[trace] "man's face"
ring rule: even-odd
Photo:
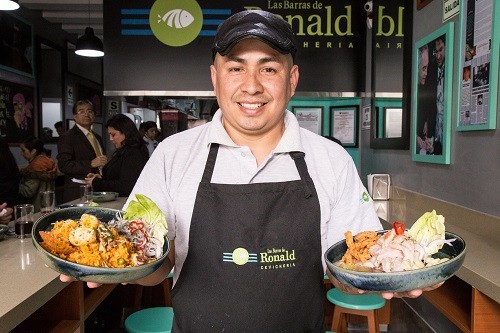
[[[440,39],[437,39],[435,43],[435,55],[438,66],[440,67],[443,65],[445,56],[445,46],[444,42]]]
[[[216,55],[214,63],[211,67],[211,77],[215,93],[220,107],[223,113],[224,127],[233,140],[238,143],[238,138],[257,139],[269,135],[276,135],[276,138],[281,137],[283,129],[283,122],[284,112],[290,99],[294,95],[299,75],[298,67],[293,64],[291,56],[282,54],[257,39],[249,38],[236,44],[226,56]]]
[[[74,119],[76,123],[85,128],[91,129],[89,127],[93,124],[95,116],[94,112],[90,104],[81,104],[77,107],[75,115],[74,113]]]
[[[421,58],[418,69],[418,74],[419,84],[424,85],[426,80],[428,67],[429,61],[428,52],[429,54],[428,49],[424,49],[421,54]]]

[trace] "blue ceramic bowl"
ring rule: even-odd
[[[440,258],[446,257],[451,259],[437,265],[409,271],[397,272],[361,272],[342,268],[338,264],[347,249],[345,240],[339,241],[328,249],[324,255],[327,266],[332,275],[338,280],[345,285],[367,291],[386,292],[401,292],[424,288],[432,286],[446,280],[456,273],[465,260],[466,246],[465,241],[459,236],[450,232],[446,232],[445,239],[457,239],[452,242],[452,246],[445,244],[441,250],[433,256]],[[384,233],[387,231],[382,231],[379,233]]]
[[[43,249],[40,243],[43,241],[38,231],[48,231],[52,228],[54,223],[60,220],[73,219],[79,219],[83,213],[95,215],[101,222],[107,222],[113,219],[119,211],[115,209],[96,207],[76,207],[57,210],[38,219],[33,226],[32,239],[34,245],[38,252],[49,267],[62,274],[70,276],[78,280],[101,283],[119,283],[135,281],[152,273],[159,268],[167,257],[169,249],[169,242],[166,238],[162,257],[151,263],[133,267],[123,268],[108,268],[88,266],[71,262],[60,258]]]

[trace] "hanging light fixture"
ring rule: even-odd
[[[16,10],[20,7],[17,0],[0,0],[0,10],[4,10],[7,11],[12,10]]]
[[[89,57],[100,57],[104,56],[103,48],[103,44],[101,40],[96,36],[95,36],[93,28],[90,27],[90,0],[89,1],[89,6],[88,10],[89,16],[89,27],[86,28],[84,35],[78,38],[75,52],[77,55]]]

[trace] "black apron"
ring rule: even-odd
[[[172,293],[175,318],[172,332],[323,332],[324,300],[322,284],[324,275],[321,261],[320,212],[319,202],[313,182],[309,175],[303,152],[290,153],[300,174],[301,180],[273,183],[263,183],[236,185],[211,183],[219,145],[212,144],[201,183],[198,189],[190,229],[188,254]]]

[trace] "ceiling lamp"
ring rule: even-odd
[[[103,44],[101,40],[96,36],[95,36],[93,28],[87,27],[85,30],[85,34],[79,38],[78,38],[75,52],[77,55],[89,57],[100,57],[104,56],[103,48]]]
[[[104,56],[103,48],[103,44],[101,40],[96,36],[95,36],[93,28],[90,27],[90,0],[89,1],[88,9],[89,17],[89,26],[85,30],[85,34],[79,38],[77,41],[75,53],[78,55],[88,57],[100,57]]]
[[[6,10],[4,11],[12,10],[16,10],[20,7],[17,0],[0,0],[0,10]]]

